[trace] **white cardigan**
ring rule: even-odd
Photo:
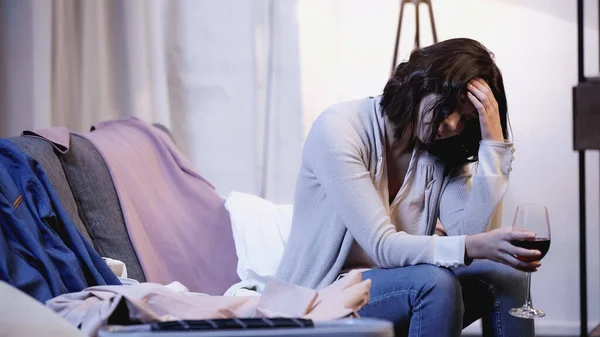
[[[448,176],[444,176],[444,165],[440,160],[426,152],[415,148],[403,185],[390,206],[389,199],[385,153],[385,119],[380,109],[380,96],[337,104],[323,112],[312,126],[304,147],[302,164],[297,182],[292,227],[288,241],[276,275],[280,280],[313,288],[320,289],[332,283],[346,265],[351,249],[354,255],[364,253],[372,267],[393,268],[423,263],[447,266],[464,264],[465,235],[478,233],[501,226],[502,200],[506,192],[514,149],[511,142],[482,141],[479,152],[479,161],[476,167],[467,166]],[[450,236],[441,237],[433,235],[438,218]]]

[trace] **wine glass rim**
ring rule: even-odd
[[[527,208],[531,209],[535,208],[539,211],[541,210],[545,216],[546,222],[547,227],[546,230],[548,237],[549,238],[550,238],[551,232],[549,216],[547,207],[543,205],[530,203],[526,203],[524,204],[519,204],[517,207],[513,221],[513,225],[512,223],[513,228],[517,228],[519,227],[516,222],[520,212],[524,212],[526,213],[528,212]]]
[[[517,205],[518,209],[520,207],[538,207],[547,209],[547,207],[543,205],[539,204],[531,203],[525,203]]]

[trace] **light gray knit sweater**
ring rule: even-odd
[[[464,264],[464,235],[474,234],[500,226],[502,199],[508,187],[508,178],[514,150],[510,142],[482,141],[479,152],[479,162],[476,168],[466,167],[448,176],[444,176],[444,164],[428,153],[415,149],[402,187],[393,203],[389,204],[385,154],[385,119],[380,110],[380,96],[338,104],[323,112],[312,126],[304,146],[302,163],[296,187],[292,228],[276,277],[284,281],[317,289],[321,289],[333,282],[346,265],[350,250],[363,252],[375,268],[392,268],[424,263],[448,266]],[[439,219],[448,233],[448,237],[432,235]]]

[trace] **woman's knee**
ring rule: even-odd
[[[462,322],[465,310],[462,295],[462,288],[458,277],[449,269],[428,265],[430,266],[424,266],[416,276],[420,277],[418,298],[415,304],[415,310],[420,312],[422,319],[443,321],[447,329],[459,332],[462,327]]]
[[[426,264],[390,269],[375,269],[363,273],[363,278],[372,280],[371,299],[376,300],[382,297],[387,297],[391,294],[398,293],[410,293],[417,298],[429,298],[430,296],[437,301],[453,301],[461,303],[461,287],[460,282],[454,272],[448,269]]]
[[[414,277],[418,277],[420,280],[419,284],[421,288],[419,292],[423,295],[430,295],[441,300],[446,299],[457,303],[461,303],[462,294],[460,282],[457,276],[451,270],[431,265],[423,265],[419,273]]]
[[[407,335],[409,327],[413,325],[419,327],[423,324],[429,325],[431,320],[437,321],[437,326],[443,326],[444,331],[460,331],[464,309],[461,286],[459,280],[451,270],[430,265],[418,265],[393,269],[374,269],[363,273],[363,278],[372,280],[371,299],[368,305],[362,308],[359,314],[366,317],[374,317],[386,319],[394,322],[398,335]]]

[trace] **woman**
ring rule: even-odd
[[[510,244],[510,240],[530,238],[535,234],[501,229],[502,200],[507,189],[514,147],[508,139],[506,98],[501,74],[488,50],[478,42],[468,39],[451,39],[413,52],[408,61],[401,64],[386,85],[382,96],[337,104],[323,112],[313,125],[305,144],[302,165],[297,183],[292,230],[277,275],[281,280],[318,289],[327,286],[350,269],[363,269],[363,278],[372,280],[371,301],[359,312],[362,316],[382,318],[393,321],[398,336],[460,336],[463,327],[483,316],[485,336],[533,336],[533,322],[510,317],[508,310],[525,302],[526,280],[517,270],[533,272],[540,266],[540,251],[521,249]]]

